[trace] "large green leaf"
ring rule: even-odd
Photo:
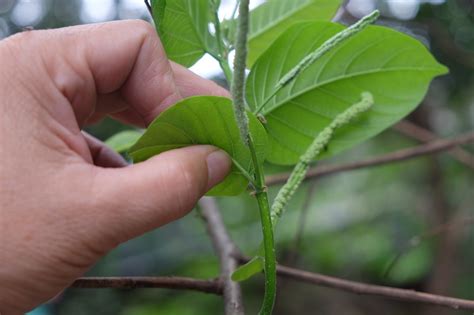
[[[295,25],[281,36],[265,53],[252,68],[247,85],[247,100],[250,106],[255,109],[270,99],[261,112],[267,120],[266,128],[268,132],[272,151],[267,158],[273,164],[290,165],[296,163],[318,133],[324,129],[339,114],[358,101],[362,92],[367,90],[374,95],[375,107],[355,121],[337,131],[323,156],[327,156],[340,152],[374,136],[398,121],[409,113],[420,103],[427,91],[430,82],[435,76],[446,73],[447,69],[436,61],[425,47],[416,40],[406,35],[384,27],[372,26],[343,43],[314,63],[273,97],[277,84],[282,77],[293,68],[307,55],[344,28],[342,25],[329,22],[309,22]]]
[[[129,153],[135,162],[140,162],[160,153],[170,150],[198,144],[209,144],[220,148],[227,152],[234,160],[234,166],[231,174],[219,185],[209,192],[209,195],[238,195],[246,189],[248,181],[242,174],[236,164],[251,174],[253,173],[251,155],[246,145],[242,142],[235,118],[231,100],[227,98],[211,96],[199,96],[186,99],[171,107],[157,117],[144,134],[132,148]],[[267,147],[267,137],[264,128],[253,114],[249,113],[250,128],[255,144],[258,158],[263,164]]]
[[[196,62],[207,52],[212,54],[216,54],[217,40],[209,33],[209,24],[213,18],[208,0],[152,0],[152,5],[155,24],[161,40],[169,58],[174,61],[187,67],[191,66]]]
[[[296,23],[309,20],[329,20],[334,16],[342,1],[342,0],[269,0],[251,12],[249,42],[249,56],[248,58],[249,66],[253,65],[257,59],[283,32]]]

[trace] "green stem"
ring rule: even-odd
[[[231,19],[232,20],[234,20],[236,17],[236,15],[240,5],[240,0],[237,0],[235,4],[235,6],[232,12]]]
[[[246,111],[245,96],[246,65],[247,55],[247,42],[249,30],[249,0],[242,0],[240,5],[237,34],[235,48],[234,73],[234,79],[231,86],[231,92],[233,97],[235,116],[241,135],[243,142],[248,145],[249,132],[248,119]]]
[[[258,160],[251,135],[249,138],[249,147],[252,155],[252,159],[255,169],[255,184],[256,192],[255,192],[260,213],[263,237],[264,256],[265,286],[265,291],[263,303],[259,315],[268,315],[272,314],[276,296],[276,257],[274,243],[273,229],[269,203],[263,168]]]
[[[227,60],[223,59],[218,59],[220,66],[223,71],[227,81],[230,84],[233,80],[233,73],[231,68]]]
[[[233,73],[228,61],[228,48],[226,44],[223,39],[221,25],[220,20],[218,14],[218,5],[214,9],[214,23],[217,43],[219,51],[219,55],[215,56],[214,54],[213,56],[219,63],[221,68],[223,71],[227,81],[230,84],[233,80]]]
[[[259,161],[253,140],[249,130],[248,119],[246,111],[245,94],[246,65],[247,55],[247,44],[249,29],[249,0],[241,0],[240,5],[237,35],[235,47],[234,77],[232,83],[232,92],[234,103],[235,116],[241,135],[242,139],[248,146],[250,151],[255,172],[255,193],[260,212],[265,254],[264,271],[265,269],[265,293],[260,315],[271,315],[273,310],[276,294],[276,263],[272,222],[263,168],[263,161]]]

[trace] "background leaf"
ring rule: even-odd
[[[106,140],[104,143],[114,150],[119,153],[124,153],[130,149],[137,141],[141,137],[143,133],[137,130],[127,130],[118,133]]]
[[[235,118],[231,100],[227,98],[210,96],[199,96],[186,99],[166,110],[151,124],[145,133],[132,148],[129,154],[135,162],[141,162],[153,156],[169,150],[199,144],[209,144],[221,148],[226,152],[249,173],[253,173],[250,152],[241,139]],[[235,166],[231,174],[219,185],[210,191],[208,195],[237,195],[245,191],[248,181]],[[254,139],[258,157],[264,163],[267,145],[267,136],[263,127],[253,114],[249,113],[250,130]]]
[[[253,65],[257,59],[283,32],[296,23],[309,20],[330,20],[335,14],[341,4],[342,0],[269,0],[255,9],[251,13],[249,41],[249,53],[248,62],[249,66]]]
[[[237,282],[241,282],[249,279],[256,274],[262,272],[264,269],[264,260],[261,256],[257,256],[245,264],[240,266],[233,272],[231,277],[233,281]]]
[[[272,151],[267,158],[272,163],[286,165],[295,164],[319,132],[329,124],[340,113],[359,100],[362,92],[367,91],[371,92],[375,99],[375,107],[350,124],[338,130],[335,134],[324,156],[329,156],[351,147],[377,134],[395,123],[408,114],[421,102],[433,77],[447,72],[446,68],[438,63],[424,46],[416,40],[406,35],[384,27],[372,26],[337,47],[300,74],[295,80],[277,93],[261,112],[266,118],[267,122],[265,126],[268,132]],[[311,22],[297,24],[283,34],[258,61],[251,71],[247,85],[247,100],[250,106],[255,109],[274,93],[277,82],[309,53],[313,51],[328,39],[343,29],[342,25],[329,22]]]
[[[152,0],[153,13],[156,27],[169,59],[188,67],[192,66],[196,62],[207,52],[213,54],[217,54],[217,44],[216,39],[209,33],[209,24],[212,20],[210,5],[208,0]]]

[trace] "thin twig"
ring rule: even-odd
[[[150,288],[163,288],[177,290],[190,290],[219,295],[223,295],[223,287],[218,279],[204,280],[182,277],[87,277],[78,279],[70,286],[73,288],[80,288],[97,289],[108,288],[127,289]]]
[[[144,0],[146,6],[151,16],[153,16],[153,12],[152,7],[149,1],[150,0]]]
[[[343,291],[364,295],[378,296],[393,299],[410,302],[414,302],[440,306],[445,307],[462,310],[474,310],[474,301],[466,300],[420,292],[412,290],[402,289],[376,285],[367,284],[323,275],[300,270],[284,266],[277,266],[277,274],[280,276],[293,279],[299,281],[321,286],[328,287]]]
[[[409,251],[419,246],[422,242],[435,237],[446,232],[453,230],[458,230],[465,226],[472,225],[474,224],[474,217],[469,217],[442,224],[422,234],[412,237],[403,248],[403,249],[399,251],[389,263],[385,269],[383,273],[383,278],[388,277],[391,272],[396,265],[403,256]]]
[[[232,281],[231,276],[232,274],[239,265],[239,261],[235,258],[239,251],[234,243],[231,239],[227,231],[216,202],[213,198],[204,197],[199,203],[201,210],[201,214],[207,225],[207,229],[212,241],[215,250],[219,257],[221,269],[221,273],[220,280],[222,284],[225,306],[225,315],[243,315],[244,313],[241,290],[239,283]]]
[[[404,149],[391,153],[362,161],[338,165],[333,165],[321,166],[311,169],[307,174],[306,179],[313,179],[346,171],[349,171],[378,166],[399,162],[428,155],[441,153],[458,146],[474,142],[474,132],[464,134],[451,139],[444,139],[433,141],[429,143],[418,146],[412,148]],[[288,173],[268,176],[266,181],[268,186],[273,185],[282,184],[286,182],[290,174]]]
[[[415,124],[407,120],[403,120],[393,127],[393,129],[406,136],[417,140],[421,142],[428,142],[433,141],[439,138],[438,136],[429,130]],[[470,168],[474,169],[474,155],[460,147],[456,147],[448,152],[451,156],[459,162]]]

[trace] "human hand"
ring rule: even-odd
[[[227,92],[211,82],[200,78],[183,68],[168,61],[154,30],[148,23],[140,21],[124,21],[54,30],[25,32],[0,42],[0,177],[0,311],[2,315],[21,314],[53,297],[79,277],[104,254],[123,242],[181,217],[190,211],[201,196],[213,186],[223,180],[230,168],[230,161],[225,153],[210,146],[196,146],[167,152],[138,165],[125,167],[126,163],[116,154],[99,142],[81,132],[82,127],[109,115],[127,123],[145,127],[162,111],[183,97],[200,94],[227,96]]]

